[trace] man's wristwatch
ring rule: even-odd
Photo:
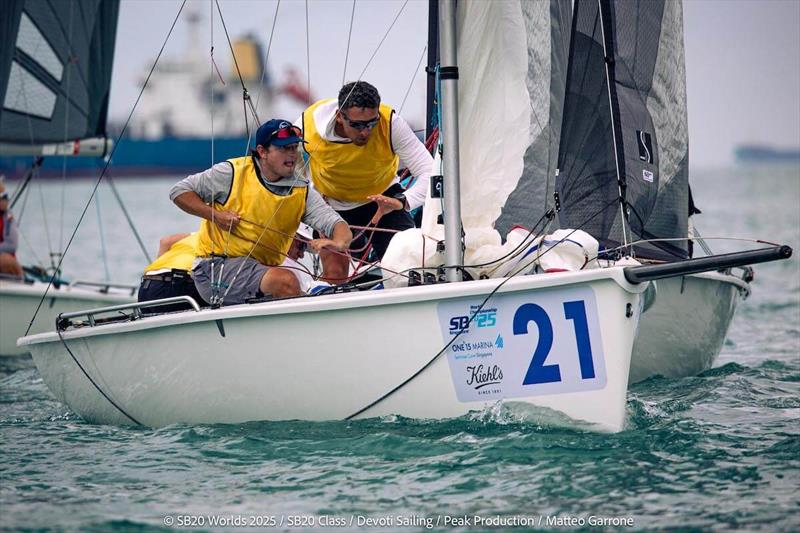
[[[407,200],[405,194],[401,192],[394,195],[392,197],[401,201],[403,205],[402,208],[407,210],[408,206]]]

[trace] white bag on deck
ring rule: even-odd
[[[597,257],[599,250],[599,242],[583,230],[561,229],[546,236],[542,242],[538,251],[538,261],[539,269],[544,272],[575,271],[585,269],[592,269],[597,267]]]

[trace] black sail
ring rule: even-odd
[[[614,248],[624,243],[623,230],[628,232],[628,241],[643,239],[685,239],[687,235],[689,200],[688,187],[688,144],[682,6],[678,0],[638,2],[603,0],[576,0],[558,162],[559,174],[555,182],[562,206],[558,221],[562,228],[580,228],[596,237],[605,248]],[[636,246],[637,255],[666,260],[689,257],[686,240],[670,240]],[[624,199],[624,214],[619,200]]]
[[[81,0],[55,1],[33,0],[4,0],[0,5],[0,55],[0,142],[29,145],[36,145],[105,136],[119,0]]]
[[[551,0],[547,2],[522,2],[522,10],[528,36],[528,68],[527,85],[531,95],[533,139],[524,156],[524,169],[516,188],[509,196],[495,225],[500,234],[504,235],[516,224],[533,226],[552,205],[559,139],[561,127],[572,12],[572,0]]]

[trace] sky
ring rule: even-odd
[[[684,17],[690,150],[690,166],[707,168],[731,165],[736,144],[752,143],[791,148],[800,146],[800,0],[684,0]],[[281,0],[268,60],[270,73],[275,81],[282,80],[286,66],[295,65],[302,74],[310,72],[311,91],[315,97],[335,97],[344,76],[349,82],[361,76],[378,87],[383,100],[398,109],[411,89],[401,114],[417,128],[424,124],[425,76],[423,66],[417,67],[426,45],[427,0],[357,0],[354,7],[353,0],[308,0],[308,50],[306,35],[306,2],[302,0]],[[119,21],[110,110],[113,121],[126,118],[138,94],[138,82],[154,60],[181,5],[181,0],[122,0]],[[278,2],[274,0],[220,0],[220,5],[227,29],[232,38],[249,32],[254,33],[267,48]],[[164,51],[168,57],[179,58],[187,54],[188,36],[185,9]],[[214,10],[213,42],[216,60],[227,82],[236,81],[229,73],[231,66],[222,52],[227,46],[218,13]],[[188,7],[204,15],[200,38],[207,50],[211,50],[211,0],[189,0]],[[348,31],[353,13],[353,30],[348,54]],[[387,36],[387,31],[397,15],[397,21]]]

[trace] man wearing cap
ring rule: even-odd
[[[387,105],[382,103],[377,89],[366,81],[350,82],[342,87],[337,99],[321,100],[310,106],[295,123],[302,128],[309,162],[305,169],[305,174],[330,205],[350,224],[356,226],[367,226],[371,224],[383,229],[403,230],[415,227],[409,211],[422,205],[425,201],[433,160],[423,144],[406,122]],[[322,250],[321,256],[326,277],[333,280],[346,278],[349,266],[347,257]],[[351,249],[362,249],[369,238],[376,257],[382,258],[393,235],[389,232],[367,232],[352,242]],[[405,191],[398,182],[397,171],[401,160],[416,179],[413,186]]]
[[[347,224],[295,170],[299,155],[298,146],[303,141],[300,130],[285,120],[273,119],[260,126],[256,134],[256,147],[250,155],[221,162],[203,172],[189,176],[176,184],[170,191],[170,199],[184,211],[203,218],[198,236],[197,255],[192,273],[198,291],[204,300],[212,303],[237,304],[262,295],[285,297],[301,294],[298,278],[290,269],[281,266],[288,253],[301,220],[330,238],[312,240],[309,244],[315,251],[328,250],[332,253],[345,251],[353,237]]]

